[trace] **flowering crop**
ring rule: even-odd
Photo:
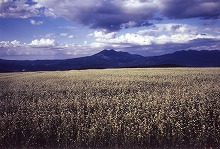
[[[67,71],[61,72],[35,72],[13,73],[4,73],[0,74],[0,147],[52,147],[91,148],[137,148],[199,148],[220,147],[220,68],[147,68],[145,69],[119,69]]]

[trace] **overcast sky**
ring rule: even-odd
[[[64,59],[92,55],[104,49],[114,49],[118,51],[123,51],[148,56],[158,55],[175,52],[175,51],[192,49],[193,50],[220,50],[220,0],[0,0],[0,58],[5,59],[31,60],[38,59]]]

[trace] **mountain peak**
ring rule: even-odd
[[[106,49],[105,49],[100,52],[96,54],[100,54],[105,55],[110,55],[118,53],[118,52],[113,49],[108,50]]]

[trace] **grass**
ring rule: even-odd
[[[149,68],[145,69],[120,69],[90,70],[55,72],[38,72],[8,73],[0,74],[0,148],[24,148],[28,147],[59,148],[153,148],[215,148],[220,147],[220,68]]]

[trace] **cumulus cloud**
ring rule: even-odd
[[[218,34],[210,34],[208,28],[206,33],[205,29],[200,30],[200,28],[193,26],[185,24],[155,24],[154,26],[146,30],[141,30],[135,33],[127,33],[123,35],[118,36],[114,36],[114,38],[100,38],[100,36],[96,36],[96,42],[92,43],[91,47],[107,47],[128,48],[135,47],[135,48],[139,46],[143,47],[144,46],[150,46],[161,45],[165,46],[169,44],[173,45],[178,44],[185,44],[190,43],[193,41],[201,41],[201,39],[207,40],[208,41],[215,40],[220,41],[220,35]]]
[[[101,29],[103,30],[96,31],[95,30],[93,34],[90,34],[90,36],[92,36],[96,38],[106,39],[110,39],[115,38],[115,37],[117,33],[115,32],[109,32],[105,29]]]
[[[21,46],[23,45],[19,42],[21,41],[14,40],[13,41],[9,42],[11,41],[0,41],[0,47],[6,47],[4,48],[9,47],[16,47]]]
[[[55,41],[52,39],[44,39],[44,38],[39,40],[37,39],[30,42],[32,43],[26,44],[16,40],[12,41],[0,41],[0,58],[3,59],[22,60],[26,60],[47,59],[63,59],[79,57],[86,56],[94,54],[94,52],[99,52],[92,48],[88,46],[86,42],[81,43],[83,44],[71,43],[68,44],[64,43],[59,43]]]
[[[37,39],[33,40],[29,45],[29,46],[36,47],[45,47],[43,48],[48,47],[52,47],[57,45],[58,43],[53,39],[47,39],[43,38],[39,40]]]
[[[42,25],[43,23],[43,21],[39,21],[33,20],[31,18],[30,23],[33,25]]]

